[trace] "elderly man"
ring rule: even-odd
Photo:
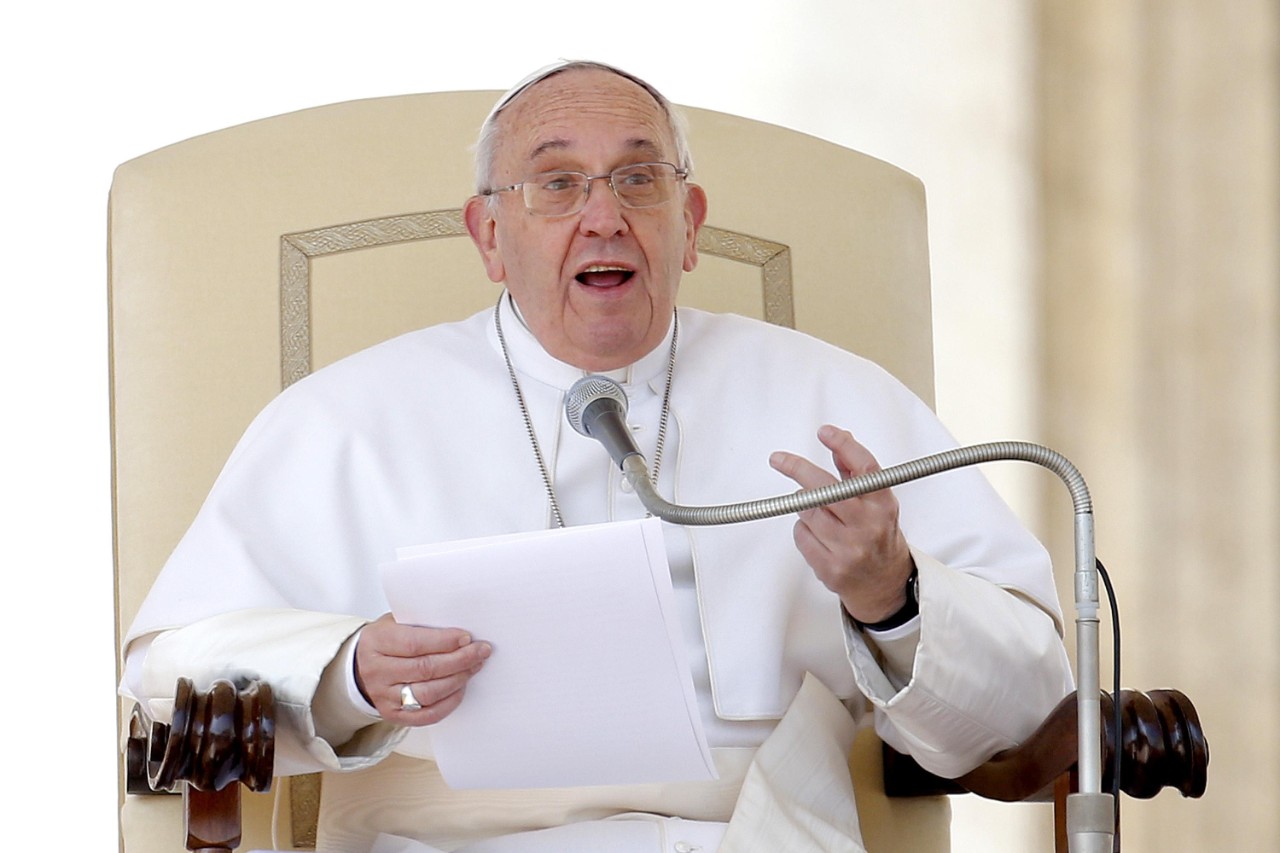
[[[506,288],[494,311],[387,342],[325,369],[281,394],[248,429],[194,524],[170,559],[127,637],[126,691],[158,706],[181,674],[202,679],[251,673],[271,680],[281,701],[278,773],[366,768],[395,750],[430,759],[429,728],[466,701],[466,686],[498,651],[466,628],[398,625],[388,611],[375,570],[402,545],[642,517],[644,510],[599,446],[563,427],[565,389],[586,373],[608,373],[627,388],[631,422],[660,490],[696,504],[775,493],[782,475],[807,488],[946,448],[952,441],[925,406],[878,367],[802,335],[740,318],[675,308],[680,277],[697,264],[696,237],[707,213],[707,197],[689,178],[691,163],[680,124],[664,97],[635,77],[596,63],[563,63],[536,74],[505,95],[484,125],[478,150],[478,193],[465,204],[465,221],[489,277]],[[819,732],[833,704],[848,727],[869,702],[881,737],[938,773],[957,775],[1028,734],[1070,686],[1047,557],[977,474],[969,470],[750,526],[663,530],[699,708],[720,776],[718,782],[544,791],[452,792],[428,769],[417,784],[435,789],[422,815],[391,815],[384,828],[448,850],[661,850],[675,837],[689,849],[751,849],[764,823],[779,849],[859,850],[856,819],[823,808],[830,781],[785,766],[794,751],[848,746]],[[751,377],[753,395],[712,397],[728,368]],[[491,466],[516,480],[497,501],[479,473]],[[347,849],[356,843],[333,828],[321,849]],[[474,416],[461,423],[450,401],[462,394]],[[828,700],[810,701],[808,672]],[[835,474],[813,461],[829,454]]]

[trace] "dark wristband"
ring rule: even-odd
[[[868,631],[887,631],[905,624],[919,614],[918,587],[918,571],[914,565],[907,581],[905,591],[905,602],[899,610],[882,620],[872,623],[863,623],[850,615],[850,619],[859,630]]]

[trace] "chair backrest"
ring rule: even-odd
[[[473,189],[470,145],[497,92],[460,92],[391,97],[335,104],[258,121],[184,141],[124,163],[116,172],[110,199],[110,289],[113,457],[118,635],[128,625],[162,564],[193,517],[235,442],[253,416],[284,386],[326,363],[407,330],[461,317],[493,304],[499,290],[487,280],[461,223],[459,207]],[[798,328],[880,362],[928,401],[932,399],[932,350],[924,191],[917,179],[881,161],[781,127],[705,110],[687,109],[697,180],[712,201],[698,269],[683,282],[680,304],[753,316]],[[869,849],[946,850],[946,805],[937,801],[888,803],[879,791],[876,749],[859,747],[854,768]],[[128,852],[173,849],[178,825],[174,804],[127,797],[121,822]],[[270,805],[250,796],[246,804],[246,846],[271,846],[261,822]],[[307,817],[299,815],[293,831],[305,838]]]

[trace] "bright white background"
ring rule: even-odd
[[[256,118],[334,101],[427,90],[505,88],[528,71],[560,57],[597,58],[623,66],[654,83],[674,100],[789,125],[889,160],[922,177],[929,193],[940,411],[963,441],[1031,437],[1024,286],[1034,257],[1030,165],[1030,22],[1021,4],[1000,0],[873,2],[869,0],[739,0],[733,4],[659,1],[621,7],[573,2],[407,3],[239,2],[188,4],[128,0],[83,6],[25,3],[7,10],[0,40],[4,161],[2,189],[5,286],[0,304],[0,364],[4,402],[0,433],[8,458],[0,469],[0,533],[8,584],[9,662],[2,716],[8,775],[26,790],[24,808],[8,818],[8,844],[16,849],[64,831],[92,850],[114,846],[116,764],[105,267],[106,198],[115,164],[174,141]],[[1032,818],[1030,807],[980,808],[957,802],[956,850],[1026,850],[1015,829]],[[1019,504],[1019,475],[996,471],[997,485]],[[1003,849],[987,833],[994,823],[1010,838]],[[45,792],[74,789],[55,803]]]

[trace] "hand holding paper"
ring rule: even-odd
[[[398,624],[390,613],[363,628],[356,653],[356,681],[362,693],[385,719],[404,725],[420,726],[438,722],[454,710],[461,702],[468,680],[478,672],[492,650],[489,643],[474,640],[467,631],[457,628],[437,628]],[[403,705],[402,688],[407,685],[421,708],[407,711]]]
[[[650,519],[521,534],[401,550],[399,561],[383,566],[384,585],[397,621],[417,625],[457,625],[492,644],[493,654],[467,686],[465,701],[429,731],[434,755],[447,782],[454,787],[534,787],[644,783],[715,778],[676,621],[660,521]]]

